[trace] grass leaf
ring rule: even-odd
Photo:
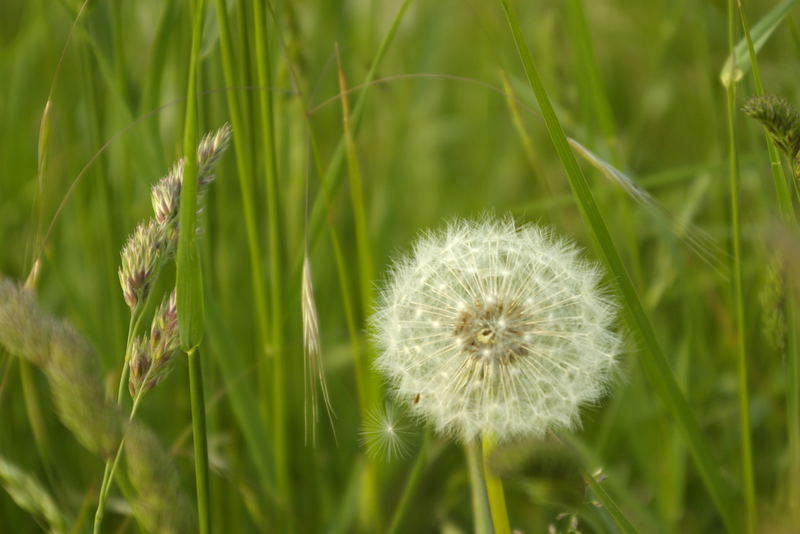
[[[757,54],[775,30],[790,12],[798,0],[785,0],[772,9],[755,24],[750,31],[753,47]],[[726,87],[732,83],[734,84],[741,80],[749,69],[751,62],[751,58],[748,52],[747,38],[742,38],[736,45],[733,51],[726,59],[720,73],[720,81]]]

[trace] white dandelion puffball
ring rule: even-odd
[[[412,411],[432,422],[438,431],[469,441],[485,433],[500,441],[523,437],[540,437],[552,428],[571,428],[577,423],[580,405],[598,400],[603,394],[622,344],[619,336],[611,330],[617,309],[600,288],[601,271],[595,264],[582,260],[575,244],[554,237],[550,231],[533,225],[516,226],[513,220],[486,218],[476,221],[459,221],[449,224],[444,231],[425,234],[415,245],[414,253],[395,264],[372,321],[375,341],[380,350],[374,364],[392,384],[396,394],[410,403]]]

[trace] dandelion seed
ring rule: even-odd
[[[387,461],[403,458],[408,452],[411,432],[399,409],[391,403],[387,403],[382,409],[376,409],[371,411],[364,421],[361,432],[362,441],[370,457]]]
[[[443,232],[426,234],[418,242],[412,255],[397,262],[381,298],[379,310],[373,318],[374,338],[381,351],[374,365],[390,380],[398,397],[415,400],[410,410],[430,420],[439,432],[458,436],[466,442],[488,432],[499,442],[521,437],[540,437],[552,428],[571,428],[577,424],[580,405],[598,400],[604,392],[621,346],[620,338],[610,330],[615,317],[615,306],[599,289],[601,273],[595,265],[579,259],[579,250],[571,243],[553,237],[550,232],[531,224],[517,228],[512,220],[487,219],[452,223]]]

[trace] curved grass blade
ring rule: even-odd
[[[753,48],[756,53],[762,48],[771,35],[790,12],[798,0],[784,0],[765,15],[752,28],[750,32]],[[749,69],[751,62],[751,58],[748,52],[747,38],[742,38],[736,45],[733,51],[727,58],[720,72],[720,81],[726,87],[732,83],[734,84],[741,80]]]

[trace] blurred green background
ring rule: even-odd
[[[480,0],[413,0],[399,18],[400,0],[283,1],[268,2],[266,18],[272,84],[259,85],[252,5],[247,0],[224,3],[233,47],[235,85],[223,75],[217,3],[208,1],[200,69],[200,125],[204,132],[231,120],[227,100],[236,94],[243,111],[233,134],[249,167],[258,253],[256,274],[251,268],[239,168],[232,148],[223,158],[204,204],[201,244],[207,304],[204,356],[212,472],[212,522],[217,532],[383,532],[392,514],[422,436],[420,423],[409,438],[410,455],[400,461],[366,460],[360,438],[362,413],[355,387],[353,346],[344,316],[347,297],[359,304],[359,286],[378,287],[393,256],[408,250],[418,232],[453,217],[492,212],[549,225],[587,247],[586,257],[598,258],[527,84],[499,2]],[[515,1],[528,44],[566,132],[654,195],[657,209],[642,205],[583,161],[598,203],[675,374],[709,443],[736,510],[743,508],[736,365],[737,337],[731,265],[726,100],[719,73],[728,52],[725,2],[697,0]],[[97,0],[82,8],[77,0],[2,0],[0,37],[0,274],[25,280],[38,242],[65,201],[44,249],[37,291],[44,308],[71,321],[94,345],[111,393],[119,377],[129,317],[117,279],[120,249],[137,222],[150,215],[149,188],[180,155],[191,28],[190,2]],[[723,524],[687,452],[683,438],[639,367],[640,342],[631,334],[620,375],[603,404],[583,409],[583,428],[560,438],[517,446],[530,452],[508,469],[506,487],[512,526],[526,533],[567,530],[574,514],[582,532],[619,532],[619,528],[580,477],[602,466],[607,491],[639,532],[721,532]],[[787,425],[786,344],[770,342],[776,323],[791,333],[782,316],[785,285],[775,279],[773,250],[798,245],[781,226],[761,127],[738,111],[754,90],[749,72],[736,86],[736,140],[741,174],[744,300],[758,532],[797,532],[797,513],[788,507],[792,482]],[[84,451],[54,415],[46,380],[35,375],[35,399],[25,398],[16,359],[0,351],[0,455],[40,479],[82,532],[88,530],[103,461]],[[259,95],[267,91],[274,109],[278,236],[286,367],[283,381],[292,502],[274,500],[274,448],[271,350],[258,320],[254,275],[270,292],[270,225]],[[463,447],[438,437],[401,532],[471,532],[473,528],[469,479]],[[336,441],[323,414],[314,446],[305,435],[299,264],[303,255],[307,204],[324,208],[308,239],[325,368],[335,415]],[[355,137],[375,280],[360,279],[346,163],[331,164],[344,131],[334,48],[338,42],[351,108],[366,89],[361,86],[392,23],[399,24],[368,90]],[[194,496],[187,371],[182,359],[171,376],[146,397],[140,415],[173,450],[188,495]],[[767,92],[800,104],[798,65],[800,39],[791,13],[757,56]],[[0,491],[0,532],[38,532],[43,524]],[[37,182],[37,147],[42,112],[52,93],[46,172]],[[119,496],[104,524],[108,532],[138,531]],[[329,229],[340,238],[350,295],[344,297]],[[370,488],[376,491],[378,520],[362,519],[359,512]],[[777,3],[762,0],[743,6],[752,25]],[[324,202],[320,180],[330,168],[338,185]],[[356,305],[356,334],[364,343],[366,312]],[[373,486],[362,483],[365,464],[377,475]],[[165,292],[175,278],[169,269],[157,289]],[[33,439],[37,411],[45,440]]]

